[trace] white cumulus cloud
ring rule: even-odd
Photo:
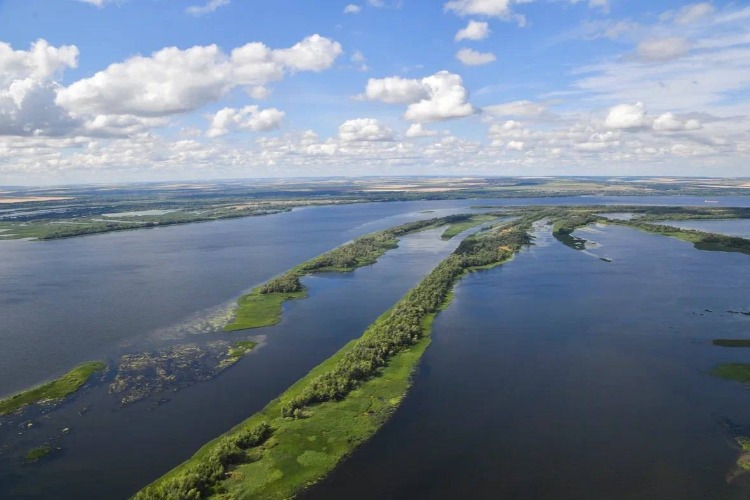
[[[298,71],[320,71],[331,66],[342,51],[339,43],[317,35],[313,35],[287,49],[271,49],[261,43],[250,43],[233,50],[230,55],[224,54],[216,45],[198,46],[183,50],[173,47],[164,48],[147,57],[135,56],[120,63],[116,63],[90,77],[76,82],[59,92],[57,103],[76,113],[105,114],[120,114],[142,116],[161,116],[193,110],[218,99],[237,86],[257,87],[284,77],[284,73]]]
[[[653,129],[659,131],[674,131],[693,130],[697,130],[702,127],[701,122],[695,119],[691,119],[684,121],[679,120],[673,113],[668,112],[662,114],[655,119],[653,123]]]
[[[651,124],[650,120],[647,116],[646,110],[643,103],[639,102],[634,105],[628,104],[623,104],[615,106],[610,109],[605,121],[605,126],[612,129],[635,129],[645,127]]]
[[[237,128],[253,131],[266,131],[275,129],[280,127],[284,117],[284,112],[274,108],[262,109],[255,105],[251,105],[239,109],[226,107],[220,110],[212,117],[210,126],[206,133],[206,137],[218,137],[224,135]]]
[[[405,119],[416,122],[435,121],[468,116],[474,114],[477,110],[468,102],[469,92],[464,88],[462,78],[458,75],[443,70],[433,75],[422,79],[421,81],[427,93],[427,97],[409,105],[404,115]]]
[[[77,127],[79,121],[54,103],[60,86],[53,79],[66,69],[77,67],[79,51],[75,46],[54,47],[44,40],[38,40],[32,44],[28,51],[13,49],[8,43],[0,43],[0,135],[64,135]]]
[[[468,116],[477,112],[476,108],[468,102],[468,91],[464,88],[462,78],[458,75],[443,70],[421,80],[396,77],[369,80],[364,95],[359,97],[371,100],[377,100],[391,104],[408,104],[404,118],[410,121],[417,122],[435,121]]]
[[[339,128],[339,139],[344,142],[360,142],[383,141],[393,141],[395,134],[391,129],[381,124],[378,120],[371,118],[362,118],[345,121]]]
[[[446,12],[452,12],[460,16],[480,15],[481,16],[496,17],[506,21],[516,20],[520,26],[524,26],[526,22],[524,17],[513,13],[512,8],[513,4],[527,3],[529,0],[450,0],[443,5]]]
[[[454,38],[455,41],[470,40],[478,41],[487,38],[491,32],[491,31],[487,22],[483,22],[472,20],[470,20],[465,28],[459,30],[456,34]]]
[[[399,77],[385,77],[387,78],[377,79],[373,78],[369,79],[363,97],[369,100],[377,100],[391,104],[401,104],[412,103],[427,97],[427,91],[422,81],[413,79],[407,79]]]
[[[349,4],[344,7],[343,13],[346,14],[356,14],[360,12],[361,12],[362,8],[361,6],[354,4]]]
[[[481,52],[468,48],[460,49],[456,54],[456,58],[465,65],[471,66],[484,65],[495,61],[496,57],[493,53],[485,52]]]
[[[546,112],[546,108],[544,105],[526,100],[521,100],[483,107],[483,111],[492,115],[501,117],[510,116],[530,117],[535,116],[540,116]]]
[[[433,130],[425,129],[421,123],[412,123],[406,132],[406,137],[413,138],[424,137],[428,137],[435,136],[439,134],[438,132]]]

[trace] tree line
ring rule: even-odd
[[[467,238],[460,244],[458,248],[394,306],[386,317],[372,325],[355,345],[336,364],[331,370],[315,378],[297,395],[284,403],[281,410],[283,417],[304,418],[306,407],[322,402],[340,400],[360,384],[376,374],[378,370],[386,365],[389,359],[399,352],[418,342],[426,333],[422,323],[425,319],[439,310],[453,286],[461,275],[472,268],[499,263],[510,257],[524,245],[530,242],[528,231],[530,223],[526,221]]]
[[[360,237],[349,243],[341,246],[312,259],[275,278],[260,286],[258,290],[260,294],[279,293],[289,293],[302,291],[303,287],[299,280],[302,276],[316,272],[337,271],[348,271],[373,263],[388,250],[398,247],[397,239],[411,233],[428,228],[465,221],[471,218],[472,214],[460,214],[443,217],[411,222]]]

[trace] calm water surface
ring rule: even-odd
[[[116,360],[124,353],[165,346],[177,342],[202,342],[216,337],[194,324],[230,304],[244,291],[298,263],[363,234],[412,220],[463,212],[473,205],[562,204],[702,204],[704,200],[682,197],[654,198],[561,198],[390,203],[311,208],[270,216],[99,235],[46,242],[0,241],[0,397],[63,373],[78,362],[95,359]],[[199,446],[250,415],[365,328],[445,256],[457,242],[441,242],[436,231],[413,235],[373,266],[345,275],[330,275],[308,278],[312,296],[289,304],[281,325],[219,338],[257,338],[264,345],[217,378],[169,395],[169,403],[156,407],[143,402],[121,409],[102,383],[79,393],[71,402],[46,415],[32,409],[21,416],[0,419],[0,498],[123,498],[191,455]],[[538,338],[526,337],[528,351],[514,352],[518,364],[525,353],[547,346],[542,325],[555,331],[573,321],[577,336],[597,325],[610,333],[608,316],[594,315],[583,324],[575,305],[588,304],[593,296],[579,297],[580,303],[569,302],[590,286],[643,294],[633,283],[622,289],[623,276],[638,284],[653,275],[633,267],[623,274],[607,275],[622,265],[615,252],[631,247],[630,239],[596,249],[616,261],[609,265],[561,246],[535,247],[506,269],[517,269],[519,283],[527,283],[526,302],[518,298],[514,310],[506,310],[502,284],[492,284],[472,302],[464,291],[444,315],[419,381],[426,376],[448,334],[441,334],[452,317],[461,331],[480,332],[484,321],[493,326],[492,338],[513,325],[505,320],[528,321]],[[24,452],[54,437],[64,450],[55,457],[32,466],[20,465]],[[702,367],[695,369],[696,378],[734,395],[735,401],[724,412],[743,412],[742,388],[703,377]],[[727,264],[742,256],[723,256],[703,273],[737,280],[742,274]],[[519,366],[500,364],[502,352],[476,363],[478,369],[491,361],[497,370],[523,373]],[[686,328],[718,316],[700,315],[681,316]],[[472,283],[497,276],[496,272],[471,275],[461,289],[471,290]],[[533,302],[561,285],[568,291],[546,303]],[[602,349],[616,350],[618,336],[602,336]],[[750,206],[750,197],[721,200],[726,206]],[[629,325],[647,329],[638,311],[630,311]],[[500,419],[501,414],[475,403],[478,415]],[[566,367],[538,365],[531,373],[556,373]],[[721,441],[722,468],[734,452]],[[491,435],[516,428],[499,420]],[[667,348],[672,357],[686,349],[681,343]],[[551,269],[560,282],[550,283],[542,279]],[[538,398],[540,414],[553,399]],[[619,294],[619,303],[631,306],[630,298]],[[448,391],[426,406],[447,400]],[[518,394],[531,394],[526,386],[518,385]],[[717,256],[688,250],[683,255]],[[488,304],[478,315],[472,305]],[[712,356],[726,355],[725,351],[709,350]],[[731,304],[732,309],[747,308],[748,304]],[[461,345],[470,336],[453,338]],[[557,425],[556,420],[544,419],[545,425]],[[712,431],[717,422],[703,422]],[[487,390],[489,381],[475,382]],[[471,370],[462,381],[474,380]],[[704,353],[705,344],[697,342],[699,352]],[[465,411],[460,401],[453,411]],[[750,419],[732,413],[740,422]],[[408,404],[420,397],[417,390]],[[451,441],[444,434],[437,442]],[[727,289],[727,297],[738,294]]]
[[[5,447],[0,454],[0,498],[125,498],[190,456],[197,448],[260,409],[294,382],[353,338],[359,337],[365,328],[413,286],[457,245],[458,241],[443,242],[439,238],[442,228],[404,237],[399,248],[390,252],[374,265],[344,275],[330,274],[303,279],[311,293],[307,299],[287,303],[282,323],[275,326],[230,334],[217,333],[188,337],[180,341],[199,342],[219,338],[234,340],[251,336],[264,345],[211,381],[194,385],[179,392],[166,394],[167,403],[155,407],[152,400],[121,408],[116,398],[107,393],[106,383],[83,391],[62,407],[46,415],[33,409],[17,417],[4,418],[0,423],[0,442]],[[52,439],[64,448],[53,457],[33,465],[22,465],[23,457],[28,450]]]
[[[703,231],[742,237],[745,238],[750,238],[750,219],[736,219],[732,220],[670,220],[657,222],[661,224],[688,229],[694,229]]]
[[[725,418],[743,426],[750,424],[750,392],[740,384],[713,378],[706,373],[720,362],[750,362],[748,350],[713,347],[713,338],[748,338],[750,318],[726,313],[730,309],[750,310],[750,259],[746,255],[698,251],[688,243],[618,227],[600,227],[584,235],[600,244],[595,253],[612,259],[611,264],[560,245],[543,230],[535,246],[500,268],[467,276],[458,286],[454,302],[435,321],[433,343],[424,357],[411,392],[392,420],[326,481],[308,493],[307,498],[400,498],[575,499],[725,499],[748,498],[745,478],[727,485],[725,478],[738,456],[721,421]]]

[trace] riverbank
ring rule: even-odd
[[[226,332],[270,326],[276,324],[281,320],[284,303],[288,300],[305,298],[308,294],[299,280],[306,275],[327,272],[350,272],[358,268],[373,264],[388,251],[398,247],[398,238],[415,232],[450,224],[451,227],[471,222],[470,228],[487,220],[495,220],[497,216],[482,215],[482,222],[475,222],[473,215],[453,215],[444,217],[412,222],[366,235],[305,262],[257,287],[238,299],[235,318],[224,327]]]
[[[441,237],[444,240],[449,240],[461,233],[476,226],[496,220],[497,216],[480,214],[471,217],[465,221],[453,223],[445,230]]]
[[[15,412],[29,405],[52,400],[61,400],[80,389],[89,379],[93,374],[104,371],[108,366],[102,362],[95,361],[80,364],[61,377],[41,385],[16,394],[0,401],[0,417]]]
[[[433,318],[451,297],[450,291],[461,276],[477,267],[499,264],[509,259],[529,241],[530,221],[525,220],[468,238],[400,301],[369,327],[359,339],[351,342],[296,383],[261,411],[202,448],[190,459],[139,493],[136,499],[169,498],[177,492],[194,491],[197,498],[223,493],[239,497],[287,498],[324,477],[346,456],[375,433],[399,405],[409,386],[412,374],[429,342]],[[266,425],[270,426],[271,434],[261,445],[250,448],[234,447],[237,436]]]
[[[685,229],[664,225],[646,223],[637,221],[619,221],[607,220],[607,224],[614,224],[629,227],[654,234],[658,234],[675,238],[692,243],[696,249],[710,251],[737,252],[750,255],[750,240],[741,237],[729,236],[696,230]]]

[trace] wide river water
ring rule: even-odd
[[[725,424],[750,425],[750,392],[743,385],[710,376],[710,369],[723,362],[750,362],[749,350],[715,347],[710,342],[717,338],[748,338],[750,318],[728,310],[750,311],[750,257],[741,254],[697,251],[689,243],[619,227],[600,227],[575,233],[599,244],[592,255],[565,247],[552,238],[548,228],[539,229],[536,244],[499,268],[469,275],[457,286],[454,302],[436,318],[432,344],[424,356],[408,398],[389,423],[324,482],[305,497],[325,499],[368,498],[448,499],[459,498],[567,500],[681,499],[710,500],[748,498],[747,480],[743,475],[727,485],[727,475],[734,470],[739,453]]]
[[[705,346],[711,333],[740,337],[747,329],[746,317],[721,313],[728,308],[748,309],[747,256],[699,252],[682,243],[612,227],[587,236],[603,245],[594,251],[615,261],[609,264],[540,236],[539,244],[499,270],[468,276],[460,285],[455,303],[438,317],[434,345],[428,350],[412,394],[392,422],[324,485],[347,497],[361,477],[359,496],[382,490],[367,485],[381,473],[392,480],[393,492],[420,493],[412,487],[437,471],[436,489],[423,489],[425,497],[447,489],[442,480],[462,484],[459,477],[475,478],[478,494],[488,493],[487,475],[500,479],[508,498],[518,498],[538,481],[559,493],[564,486],[623,484],[621,465],[628,459],[635,470],[663,457],[637,456],[639,442],[659,446],[652,433],[678,447],[664,450],[675,478],[717,491],[736,454],[722,434],[721,417],[750,424],[750,396],[741,385],[713,379],[704,373],[720,359],[742,360],[743,352]],[[32,409],[19,417],[0,418],[0,498],[123,498],[191,455],[199,446],[256,411],[365,328],[454,248],[458,241],[440,242],[438,230],[411,235],[374,265],[349,274],[309,277],[310,298],[287,304],[282,324],[232,335],[210,334],[201,320],[221,312],[244,291],[298,263],[363,234],[412,220],[468,211],[472,205],[555,204],[640,204],[701,205],[704,200],[682,197],[648,198],[583,197],[524,200],[471,200],[367,204],[302,209],[277,215],[108,234],[46,242],[0,241],[0,397],[58,375],[81,361],[103,359],[113,364],[124,353],[216,338],[261,340],[261,347],[216,378],[168,395],[168,402],[159,406],[141,403],[121,408],[104,383],[85,389],[68,403],[46,415]],[[36,464],[22,465],[23,453],[53,437],[63,450]],[[402,440],[383,461],[370,458],[370,471],[349,475],[388,438]],[[722,198],[723,206],[750,206],[750,198]],[[422,467],[400,470],[396,464],[418,456]],[[604,455],[610,461],[611,477],[599,474]],[[406,418],[421,431],[396,430]],[[437,386],[429,384],[442,365],[446,371]],[[665,278],[652,285],[656,270]],[[640,414],[637,422],[622,420]]]

